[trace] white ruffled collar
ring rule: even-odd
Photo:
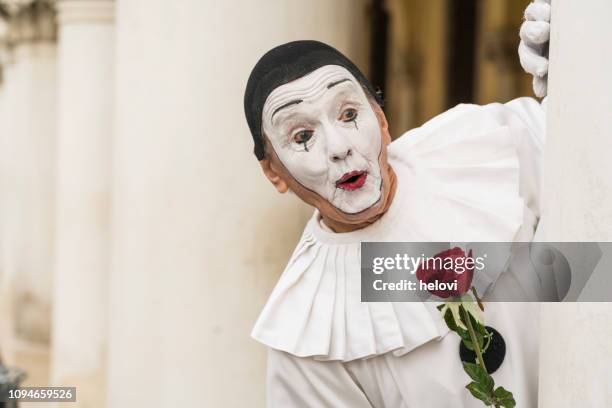
[[[313,357],[317,359],[346,361],[378,355],[392,351],[399,355],[407,352],[430,340],[443,336],[447,331],[434,303],[361,303],[359,270],[360,243],[353,243],[336,245],[319,242],[313,234],[312,226],[316,224],[316,218],[312,217],[291,260],[268,301],[252,333],[254,338],[270,347],[288,352],[300,357]]]

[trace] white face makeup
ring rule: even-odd
[[[380,199],[382,183],[379,159],[382,146],[380,124],[361,85],[347,69],[334,65],[326,65],[297,80],[278,87],[269,95],[264,105],[262,119],[264,133],[269,139],[279,159],[295,179],[306,188],[318,194],[340,210],[349,214],[355,214],[372,206]]]

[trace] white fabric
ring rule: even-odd
[[[455,374],[461,367],[457,359],[457,336],[445,336],[448,331],[433,303],[361,303],[360,298],[360,241],[448,241],[461,242],[531,240],[539,217],[539,163],[544,134],[544,115],[541,106],[533,99],[521,98],[504,105],[460,105],[434,118],[419,128],[409,131],[389,146],[389,161],[398,176],[396,195],[387,213],[375,223],[363,229],[348,233],[334,233],[320,226],[320,216],[316,211],[253,329],[252,337],[275,350],[271,352],[270,406],[455,406],[450,397],[460,393],[464,399],[463,383],[467,376]],[[537,363],[537,351],[524,336],[531,336],[537,340],[537,331],[531,327],[538,314],[532,310],[521,319],[500,303],[489,305],[492,310],[502,308],[511,319],[495,319],[488,310],[484,318],[495,327],[504,328],[503,335],[517,355],[506,358],[517,363],[506,363],[504,378],[516,377],[511,386],[519,387],[522,392],[535,386],[522,377],[526,360]],[[454,378],[454,384],[427,373],[430,394],[436,393],[438,381],[447,405],[412,405],[411,387],[401,385],[432,364],[440,364],[452,371],[446,379]],[[312,377],[304,380],[316,396],[307,396],[291,391],[296,386],[284,377],[283,370]],[[306,403],[309,398],[319,398],[326,389],[335,396],[324,404]],[[348,367],[362,367],[364,371],[343,373]],[[494,273],[486,279],[489,285],[499,277]],[[445,354],[452,355],[452,362],[440,362]],[[523,320],[528,321],[522,328],[514,325]],[[423,395],[424,390],[416,390],[413,395]],[[435,356],[425,350],[435,350]],[[293,403],[281,404],[292,399]]]
[[[268,408],[306,407],[447,408],[484,408],[481,401],[474,399],[464,387],[471,381],[463,370],[458,356],[459,338],[451,334],[439,341],[432,341],[399,358],[390,353],[367,359],[360,359],[345,363],[334,361],[321,362],[310,358],[301,358],[273,349],[269,349],[267,384]],[[487,319],[504,337],[507,349],[503,364],[492,376],[496,385],[511,390],[519,408],[537,408],[539,303],[488,303],[486,312]]]

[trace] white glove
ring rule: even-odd
[[[521,26],[519,35],[521,39],[518,49],[519,57],[521,65],[525,71],[533,76],[533,88],[537,97],[545,97],[547,93],[548,59],[548,45],[550,37],[550,0],[535,0],[525,9],[524,18],[525,20]]]

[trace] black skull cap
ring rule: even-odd
[[[328,65],[337,65],[346,68],[375,100],[379,105],[383,106],[382,96],[376,92],[370,83],[356,66],[345,56],[333,47],[318,41],[310,40],[302,40],[282,44],[272,49],[263,55],[252,70],[248,80],[244,96],[244,106],[245,114],[254,142],[254,153],[258,160],[265,159],[262,125],[262,115],[264,103],[271,92],[276,88],[306,75],[321,67]]]

